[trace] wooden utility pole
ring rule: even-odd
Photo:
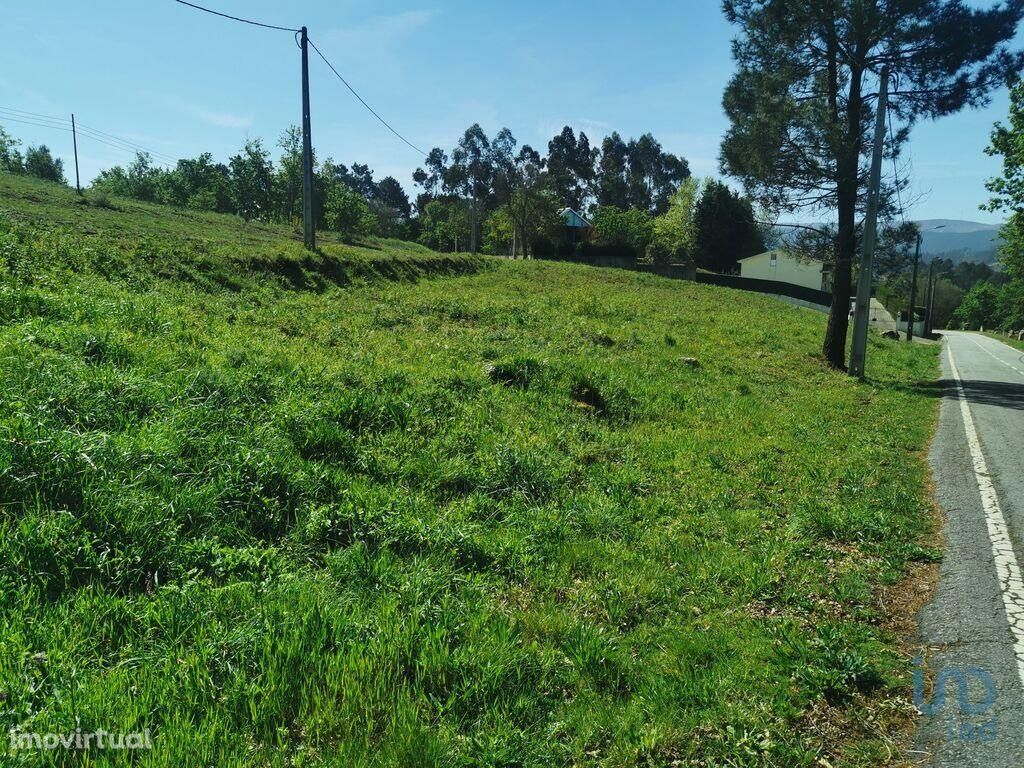
[[[71,117],[73,139],[73,147],[75,167],[76,186],[76,190],[79,195],[82,195],[80,184],[79,163],[77,149],[77,134],[74,114],[72,112]]]
[[[308,40],[307,29],[304,25],[301,29],[302,86],[302,113],[303,149],[303,198],[304,240],[306,248],[312,250],[316,249],[316,235],[313,214],[313,166],[311,132],[310,106],[308,60]]]
[[[922,242],[922,237],[920,231],[917,233],[915,254],[913,266],[910,298],[907,328],[907,341],[912,343],[914,331],[914,322],[916,298],[918,273],[920,254]]]
[[[867,206],[864,228],[864,235],[858,279],[853,339],[849,370],[851,376],[863,378],[865,374],[866,357],[873,272],[873,257],[876,239],[884,140],[885,136],[889,74],[888,67],[883,67],[880,78],[873,156],[869,181]]]

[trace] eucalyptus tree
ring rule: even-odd
[[[1024,11],[1024,0],[1009,0],[987,8],[977,8],[958,0],[724,0],[726,18],[740,29],[732,47],[737,70],[726,89],[723,106],[732,124],[722,144],[722,170],[741,179],[747,191],[766,207],[807,217],[827,217],[836,221],[833,305],[823,346],[824,358],[834,367],[844,367],[853,260],[857,245],[857,215],[865,199],[872,112],[876,104],[880,74],[885,68],[893,78],[889,115],[893,126],[886,150],[892,157],[908,139],[913,123],[923,118],[933,119],[987,103],[992,92],[1021,72],[1022,54],[1008,48]]]
[[[560,133],[549,141],[546,166],[552,188],[562,205],[582,213],[591,198],[596,174],[595,165],[599,152],[596,147],[591,147],[588,136],[582,130],[577,137],[571,126],[565,126]]]

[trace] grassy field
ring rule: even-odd
[[[286,766],[608,766],[881,764],[907,721],[909,665],[879,596],[916,562],[935,558],[921,543],[932,530],[923,455],[936,405],[921,383],[934,378],[937,347],[870,341],[871,382],[862,385],[824,367],[817,357],[825,316],[748,294],[625,272],[539,262],[503,262],[444,256],[397,243],[325,244],[322,256],[306,257],[293,231],[117,201],[114,208],[77,202],[70,192],[0,177],[0,730],[151,732],[153,749],[143,753],[11,751],[3,765]]]

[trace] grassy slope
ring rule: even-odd
[[[744,765],[810,765],[821,754],[838,764],[878,764],[902,707],[890,701],[907,681],[898,641],[883,629],[877,591],[927,554],[915,543],[928,528],[922,456],[935,408],[915,385],[933,376],[936,348],[871,341],[872,384],[858,384],[821,366],[817,354],[824,317],[762,297],[622,272],[546,263],[479,263],[386,244],[382,252],[327,246],[328,255],[309,263],[286,231],[125,203],[123,212],[80,206],[51,188],[0,178],[0,546],[0,729],[82,731],[154,729],[154,748],[144,765],[671,765],[673,760]],[[420,281],[362,281],[341,288],[325,275],[374,275],[384,254],[389,274],[466,273]],[[117,753],[92,753],[100,765],[117,763]],[[35,766],[39,754],[8,758]]]

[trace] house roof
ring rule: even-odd
[[[741,263],[755,259],[769,254],[778,253],[793,256],[784,249],[774,249],[742,259],[738,260]],[[792,257],[800,260],[821,263],[824,265],[824,260],[808,256]]]
[[[592,225],[590,221],[572,208],[567,207],[559,210],[559,215],[565,218],[570,226],[574,226],[591,227]],[[573,217],[579,220],[580,224],[577,225],[573,223]],[[570,217],[566,215],[570,213]]]

